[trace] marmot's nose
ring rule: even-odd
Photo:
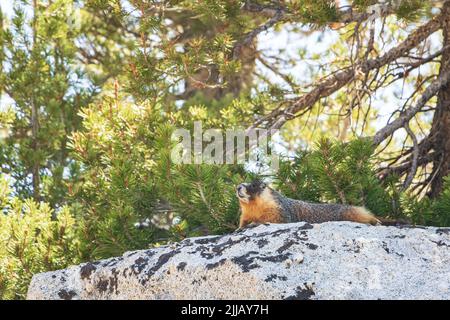
[[[238,185],[236,189],[238,192],[244,189],[245,188],[244,184],[239,184],[241,185]]]

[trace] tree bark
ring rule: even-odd
[[[435,198],[441,193],[443,185],[443,178],[450,174],[450,84],[448,83],[438,91],[436,110],[433,119],[431,133],[435,155],[433,161],[433,167],[431,187],[429,194],[430,197]],[[440,75],[450,71],[450,1],[445,1],[443,8],[443,14],[444,18],[442,23],[443,43],[444,50],[442,55],[440,69]]]

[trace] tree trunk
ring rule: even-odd
[[[431,183],[430,197],[435,198],[441,193],[443,185],[443,178],[450,174],[450,84],[447,84],[438,92],[436,110],[433,119],[431,134],[433,138],[433,148],[435,152],[435,156],[433,160],[433,171],[432,173],[433,179]],[[446,1],[443,7],[443,13],[444,17],[442,32],[443,30],[443,47],[446,48],[442,54],[440,70],[440,74],[450,71],[450,1]]]

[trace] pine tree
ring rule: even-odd
[[[101,21],[87,9],[81,9],[72,1],[56,1],[15,1],[14,15],[8,20],[0,13],[1,30],[0,37],[2,71],[0,75],[0,92],[8,96],[12,102],[7,109],[1,111],[0,126],[7,135],[0,145],[0,160],[2,172],[9,174],[13,180],[15,191],[23,197],[32,197],[37,201],[47,201],[54,207],[60,206],[67,202],[68,183],[77,179],[80,169],[70,156],[70,151],[67,145],[71,132],[79,128],[81,119],[78,115],[80,108],[92,102],[107,79],[116,74],[121,69],[113,64],[120,58],[115,45],[123,46],[127,43],[116,36],[121,30],[110,32],[108,42],[103,41],[101,33],[107,21]],[[91,48],[89,53],[84,52],[84,45]],[[93,71],[91,65],[94,61],[98,66]]]

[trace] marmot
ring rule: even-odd
[[[237,186],[236,191],[241,210],[241,214],[239,227],[241,228],[251,223],[283,223],[298,222],[302,221],[310,223],[318,223],[330,221],[351,221],[376,225],[381,224],[380,220],[367,210],[366,208],[340,204],[328,204],[314,203],[288,198],[269,187],[263,181],[256,180],[251,183],[243,183]]]

